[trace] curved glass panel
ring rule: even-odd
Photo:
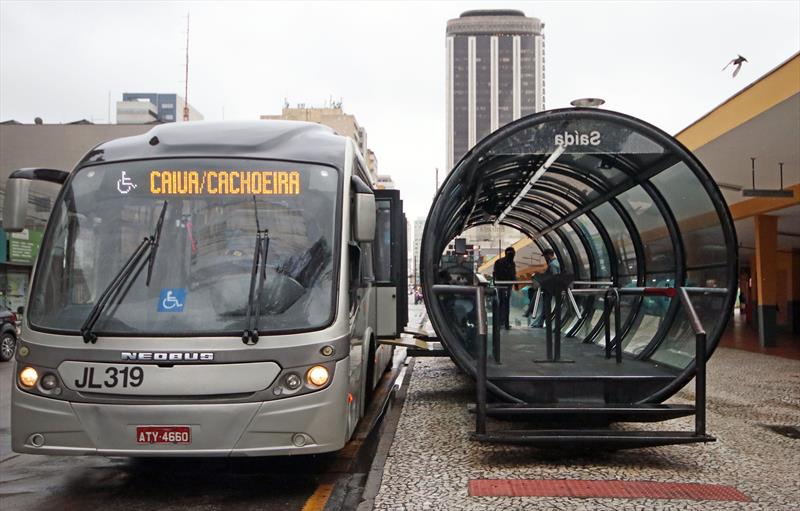
[[[632,219],[639,233],[644,249],[645,266],[649,272],[675,270],[675,258],[673,241],[670,236],[665,220],[651,196],[638,185],[616,197]]]
[[[588,240],[595,269],[598,280],[605,280],[611,276],[609,257],[605,244],[597,228],[591,220],[585,215],[582,215],[575,219],[575,223],[581,230],[584,238]]]
[[[609,203],[605,203],[591,210],[605,228],[614,247],[617,257],[617,270],[620,275],[637,275],[638,267],[635,248],[633,241],[633,235],[639,235],[629,232],[626,226],[615,209]]]
[[[702,266],[725,263],[728,258],[724,234],[720,225],[720,220],[713,203],[698,179],[682,161],[652,178],[651,182],[655,184],[670,206],[678,223],[686,252],[687,267]]]
[[[660,344],[652,356],[653,360],[679,368],[685,368],[694,360],[695,348],[695,336],[685,311],[681,305],[677,317],[664,342]],[[725,314],[724,308],[724,295],[692,295],[693,305],[703,325],[708,329],[707,334],[709,338],[720,334],[719,330],[720,326],[719,320],[720,314]],[[719,267],[700,270],[688,271],[687,276],[687,285],[694,287],[720,287],[720,283],[726,281],[727,267]]]
[[[565,224],[558,229],[565,235],[565,236],[574,252],[577,259],[578,267],[575,273],[577,279],[587,280],[591,280],[591,267],[589,257],[584,247],[574,229],[569,224]]]
[[[634,355],[641,354],[657,334],[671,303],[671,298],[660,296],[645,296],[640,299],[639,315],[636,323],[623,341],[623,347],[625,351]],[[662,288],[675,287],[674,273],[648,274],[645,280],[645,287],[658,287]]]

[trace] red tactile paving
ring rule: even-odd
[[[480,479],[469,481],[469,496],[551,497],[610,498],[682,499],[691,500],[739,501],[750,501],[751,499],[733,487],[720,485],[689,483],[671,483],[646,481],[596,480],[542,480],[520,479]]]

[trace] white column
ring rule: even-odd
[[[453,169],[454,162],[454,123],[453,119],[454,101],[453,85],[454,51],[454,37],[447,37],[446,40],[446,148],[446,156],[447,166],[446,173]]]
[[[473,35],[468,38],[468,149],[471,149],[476,143],[476,39]]]
[[[492,36],[490,40],[490,131],[494,133],[499,127],[499,45],[497,36]]]
[[[512,120],[520,119],[521,115],[521,40],[520,36],[513,36],[513,51],[512,55],[513,71],[513,89],[513,101]]]
[[[535,90],[535,111],[538,112],[544,110],[544,83],[544,48],[542,35],[536,35],[534,38],[534,48]]]

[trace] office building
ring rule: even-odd
[[[116,107],[116,124],[142,124],[176,122],[183,121],[183,109],[186,102],[184,98],[174,93],[123,93],[122,101],[118,101]],[[203,120],[204,116],[188,103],[190,121]]]
[[[488,134],[518,118],[543,110],[545,106],[545,71],[543,23],[537,18],[526,17],[523,12],[514,10],[475,10],[464,12],[459,18],[448,21],[446,32],[446,75],[447,163],[449,171],[467,151]]]
[[[377,164],[377,158],[374,152],[367,147],[367,131],[359,125],[354,115],[344,113],[340,103],[336,102],[324,107],[308,107],[304,104],[298,104],[295,108],[286,104],[279,115],[260,115],[261,120],[289,120],[313,122],[325,125],[331,128],[340,135],[349,137],[353,139],[367,164],[373,183],[378,183]],[[391,178],[387,176],[381,176],[387,178],[391,183]]]

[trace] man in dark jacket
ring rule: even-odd
[[[515,251],[513,247],[509,247],[505,249],[505,257],[501,258],[495,263],[493,271],[493,277],[495,282],[502,281],[512,281],[516,280],[516,269],[514,261]],[[501,325],[510,330],[509,316],[510,312],[510,297],[511,285],[496,285],[499,296],[499,310],[500,316],[498,319]]]

